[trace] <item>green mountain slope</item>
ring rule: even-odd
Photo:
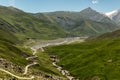
[[[32,53],[32,52],[29,48],[25,48],[18,39],[18,38],[13,34],[17,32],[17,29],[16,28],[5,21],[1,19],[0,20],[0,79],[6,79],[6,80],[10,79],[14,79],[16,80],[16,78],[14,78],[14,77],[10,75],[5,73],[6,72],[1,71],[1,69],[3,69],[10,72],[11,73],[18,76],[22,77],[26,77],[35,76],[35,80],[40,80],[36,77],[41,77],[41,79],[48,80],[49,78],[44,77],[46,76],[50,77],[55,77],[59,78],[60,76],[62,77],[64,76],[61,76],[60,72],[53,67],[51,62],[50,61],[49,57],[46,55],[45,55],[39,51],[37,52],[36,56],[39,56],[34,60],[35,59],[31,60],[27,60],[26,58],[33,56]],[[28,71],[27,75],[23,74],[26,66],[33,63],[33,61],[36,61],[37,63],[37,65],[31,66],[32,67],[28,69]]]
[[[108,23],[99,22],[88,20],[83,20],[85,19],[81,20],[78,20],[74,26],[69,29],[71,33],[72,32],[74,35],[78,35],[79,37],[79,35],[84,36],[86,36],[89,35],[87,36],[94,35],[100,34],[99,35],[104,33],[113,31],[119,29],[119,26],[114,25],[116,24]]]
[[[61,60],[57,63],[61,66],[65,68],[64,69],[68,70],[74,76],[80,79],[81,80],[119,80],[120,78],[120,67],[119,69],[120,62],[119,56],[120,58],[120,38],[115,38],[117,39],[110,39],[98,40],[90,41],[78,44],[73,44],[65,45],[50,47],[46,48],[46,53],[54,55],[58,55],[56,56]]]
[[[3,40],[8,41],[12,43],[15,43],[19,41],[18,38],[13,35],[13,34],[16,30],[16,28],[15,28],[11,25],[5,21],[1,19],[0,20],[0,40],[1,40],[5,41]]]
[[[36,18],[32,15],[24,12],[20,10],[13,7],[6,7],[0,6],[0,18],[1,18],[13,25],[15,29],[16,28],[17,29],[15,35],[20,39],[31,38],[46,39],[51,39],[59,37],[64,37],[68,34],[67,32],[56,25],[50,22],[42,20]]]
[[[120,30],[117,30],[112,32],[106,33],[97,37],[96,38],[96,39],[100,39],[111,38],[119,38],[120,36]]]
[[[105,39],[118,38],[120,37],[120,30],[116,30],[116,31],[105,33],[99,36],[92,36],[86,39],[86,41],[89,40],[100,40],[98,39],[102,40],[100,39]]]
[[[16,47],[15,46],[19,41],[12,33],[13,29],[14,30],[13,26],[12,26],[8,24],[6,23],[8,22],[6,22],[1,19],[0,20],[0,58],[4,58],[8,60],[8,61],[15,62],[17,64],[18,63],[19,64],[18,62],[20,62],[20,64],[25,63],[27,62],[24,58],[26,55],[27,57],[27,54],[23,52]],[[26,62],[21,62],[23,60]]]

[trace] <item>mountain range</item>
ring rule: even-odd
[[[12,32],[18,39],[23,40],[32,38],[33,39],[53,39],[63,37],[69,37],[80,36],[84,36],[99,35],[104,33],[109,32],[116,30],[120,28],[118,24],[115,23],[118,23],[112,20],[108,17],[103,14],[100,13],[90,8],[90,7],[83,10],[79,12],[61,11],[52,12],[44,13],[38,13],[34,14],[32,13],[28,13],[16,8],[12,7],[13,6],[8,7],[0,6],[0,16],[1,20],[5,20],[5,21],[13,26],[12,28],[14,28],[14,32]]]

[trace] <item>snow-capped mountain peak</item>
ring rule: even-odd
[[[116,14],[117,16],[118,10],[113,10],[115,11],[108,12],[104,14],[109,17],[111,20]]]

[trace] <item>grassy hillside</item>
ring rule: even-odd
[[[49,80],[44,77],[46,75],[58,76],[57,77],[61,76],[60,72],[59,72],[53,67],[51,62],[50,61],[49,57],[46,55],[45,55],[39,51],[38,52],[37,56],[38,56],[35,60],[38,64],[33,67],[32,65],[31,69],[30,67],[28,71],[29,73],[27,75],[23,75],[24,70],[27,65],[32,63],[34,61],[32,60],[26,60],[27,57],[33,56],[31,50],[27,48],[24,48],[22,44],[19,43],[21,43],[18,39],[13,33],[16,33],[16,28],[13,26],[4,21],[5,20],[0,19],[0,70],[1,68],[6,70],[10,72],[19,76],[25,76],[29,77],[29,75],[32,75],[37,76],[41,74],[42,75],[44,76],[39,76],[45,78],[45,80]],[[10,75],[5,73],[5,72],[0,71],[0,79],[11,79],[15,78],[11,76]]]
[[[23,76],[29,77],[30,75],[35,76],[35,80],[38,80],[37,76],[38,78],[38,76],[46,79],[43,80],[49,80],[49,78],[45,78],[45,74],[47,76],[53,76],[51,77],[57,76],[58,78],[60,77],[64,78],[63,77],[58,70],[54,67],[53,66],[48,56],[44,54],[39,51],[38,51],[37,55],[38,57],[34,60],[35,59],[31,60],[26,60],[26,58],[32,56],[31,54],[32,54],[31,50],[26,48],[24,48],[20,46],[15,46],[12,44],[7,42],[1,41],[0,42],[0,59],[4,59],[5,61],[0,64],[0,68],[4,69],[11,72],[12,73],[22,77],[22,76],[25,77]],[[30,67],[28,71],[27,75],[23,75],[24,70],[27,65],[33,63],[33,61],[37,62],[39,64]],[[5,79],[11,79],[15,78],[3,72],[2,74],[0,70],[0,78]],[[7,66],[6,68],[4,67]]]
[[[0,40],[7,41],[12,43],[16,43],[19,42],[18,38],[13,35],[13,31],[14,33],[16,29],[11,25],[5,21],[1,19],[0,20]]]
[[[13,26],[12,26],[8,24],[6,23],[8,22],[6,22],[1,19],[0,20],[0,58],[3,58],[7,60],[16,64],[19,64],[24,65],[27,61],[25,59],[26,56],[27,58],[28,54],[22,51],[15,46],[15,45],[19,43],[19,42],[18,38],[13,35],[12,32],[14,32],[15,27],[14,29]]]
[[[73,35],[78,35],[79,37],[79,35],[83,36],[87,36],[88,34],[88,36],[95,35],[99,35],[104,33],[113,31],[119,29],[119,26],[117,26],[114,24],[110,23],[106,23],[93,21],[86,19],[81,19],[77,21],[76,21],[75,25],[72,27],[70,28],[72,29],[69,29],[71,33],[75,34]]]
[[[109,38],[116,38],[120,37],[120,30],[117,30],[113,32],[106,33],[97,37],[96,38],[96,39],[100,39]]]
[[[110,39],[98,40],[86,42],[78,44],[63,45],[59,46],[50,47],[46,48],[46,53],[51,54],[57,55],[60,60],[61,61],[57,63],[62,66],[69,71],[74,76],[80,79],[81,80],[120,80],[120,62],[120,58],[119,60],[120,54],[120,38],[115,38],[117,39]]]
[[[36,54],[38,57],[37,62],[40,63],[32,68],[32,71],[33,69],[34,73],[38,73],[41,72],[51,75],[55,74],[53,75],[56,75],[61,76],[60,72],[53,66],[51,61],[47,54],[45,54],[40,51],[39,50],[37,54]]]
[[[59,37],[64,37],[68,34],[67,32],[56,25],[48,21],[41,20],[35,17],[31,14],[27,13],[13,7],[6,7],[0,6],[0,18],[4,19],[4,20],[13,25],[15,29],[16,29],[14,34],[20,39],[31,38],[46,39],[51,39]]]
[[[12,26],[6,22],[1,19],[0,20],[0,58],[3,58],[9,61],[15,63],[13,64],[18,64],[22,66],[24,66],[27,62],[25,59],[25,58],[28,54],[20,50],[16,47],[14,46],[20,41],[11,33],[14,32],[15,27],[14,29],[13,26]]]
[[[92,40],[105,39],[118,38],[120,37],[120,30],[116,30],[116,31],[105,33],[101,35],[97,36],[90,36],[90,37],[85,40],[87,41]]]

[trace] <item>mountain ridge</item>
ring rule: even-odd
[[[46,13],[36,13],[38,14],[27,13],[23,11],[13,7],[8,7],[0,6],[0,13],[1,11],[0,17],[12,25],[15,30],[15,36],[20,36],[18,37],[23,39],[28,38],[33,38],[33,39],[37,38],[50,39],[51,36],[51,39],[59,37],[65,37],[80,36],[84,36],[99,35],[106,32],[110,32],[119,29],[120,27],[118,26],[112,21],[109,18],[102,14],[96,11],[89,7],[79,12],[61,11]],[[56,36],[59,35],[61,36]],[[47,27],[44,27],[45,26]]]
[[[100,13],[96,11],[89,7],[85,9],[80,11],[80,12],[63,11],[50,12],[44,13],[40,13],[34,14],[35,17],[41,19],[46,20],[44,21],[49,21],[56,24],[62,28],[68,31],[70,31],[70,33],[74,34],[73,36],[77,34],[77,36],[81,36],[82,35],[86,36],[90,36],[92,33],[93,35],[96,34],[102,33],[101,34],[107,31],[108,32],[113,30],[113,31],[117,29],[114,29],[115,27],[116,25],[114,21],[113,21],[109,18],[103,14]],[[107,29],[111,29],[109,28],[111,27],[106,28],[108,23],[109,26],[113,25],[111,26],[115,26],[113,27],[114,28],[110,30],[105,30]],[[85,22],[84,21],[88,22],[84,24],[84,27],[83,27],[79,24],[83,22],[81,21]],[[97,26],[100,26],[101,24],[101,28],[103,28],[101,32],[99,32],[100,30],[98,29],[101,29]],[[102,25],[105,23],[106,23],[106,25]],[[44,15],[42,18],[41,15]],[[110,23],[111,25],[109,25]],[[77,29],[78,27],[78,31]],[[88,35],[89,33],[90,35]],[[92,25],[94,26],[91,26]]]
[[[20,40],[31,39],[29,38],[36,39],[51,39],[67,37],[81,36],[85,36],[96,35],[101,34],[106,32],[115,30],[119,28],[119,26],[115,25],[110,19],[102,15],[95,11],[90,8],[88,8],[85,10],[81,12],[62,12],[64,11],[49,13],[42,14],[44,13],[37,14],[27,13],[21,10],[17,9],[13,7],[6,7],[0,6],[0,18],[4,19],[6,21],[12,25],[13,25],[14,28],[17,29],[15,33],[14,33]],[[80,26],[82,25],[77,23],[81,23],[83,21],[85,22],[84,27]],[[100,26],[103,31],[98,30],[99,28]],[[93,12],[97,16],[92,15]],[[111,24],[110,27],[106,26],[110,24]],[[86,15],[82,13],[87,13],[85,14],[89,16],[84,16]],[[102,18],[98,20],[98,17],[100,17]],[[110,28],[111,26],[112,28],[112,29]],[[75,28],[77,29],[72,29]],[[95,32],[98,31],[100,32]],[[88,14],[87,12],[88,10]],[[93,16],[93,20],[92,18]],[[98,29],[97,27],[98,25]],[[104,24],[105,23],[107,24]]]

